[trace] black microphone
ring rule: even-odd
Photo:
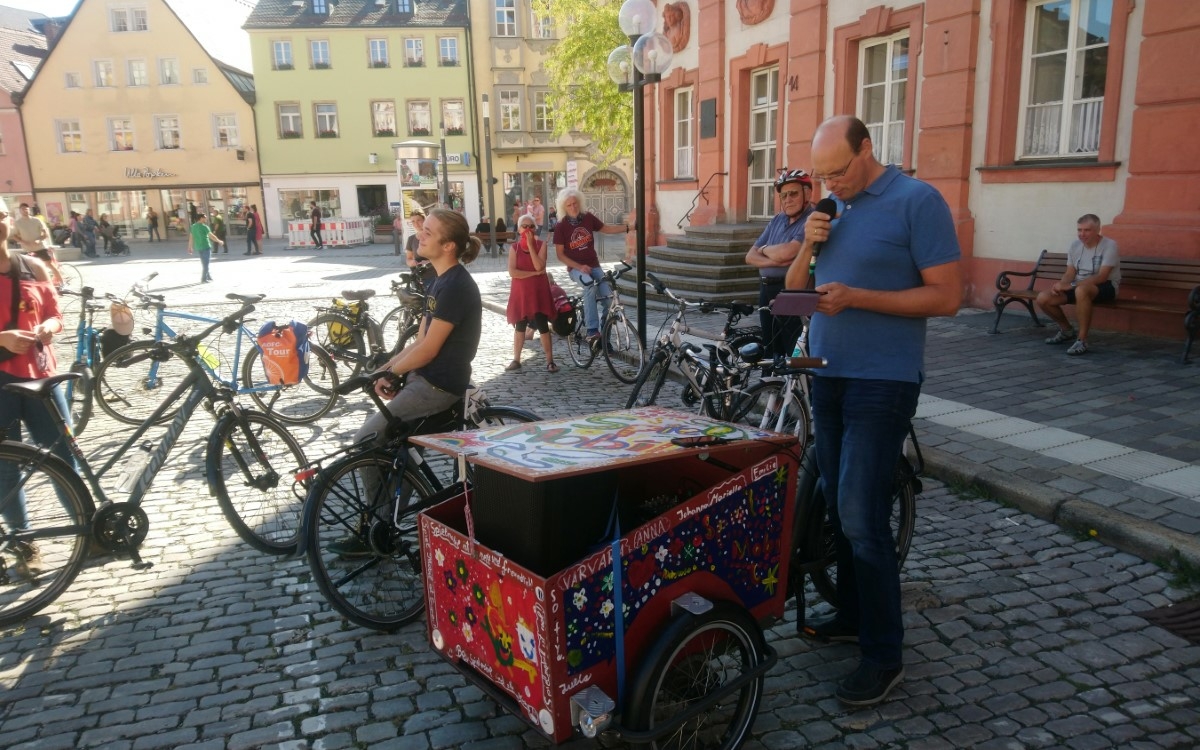
[[[825,213],[832,218],[836,217],[838,208],[837,203],[832,197],[824,197],[815,205],[815,211]],[[812,256],[814,259],[818,257],[822,248],[823,242],[814,242]]]

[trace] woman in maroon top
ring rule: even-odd
[[[553,344],[549,330],[549,321],[556,313],[546,273],[547,249],[545,242],[537,239],[537,226],[531,214],[519,216],[518,223],[519,238],[511,247],[508,258],[508,272],[512,279],[507,311],[508,322],[515,325],[514,340],[514,358],[505,370],[514,371],[521,369],[521,356],[528,326],[531,322],[539,333],[549,372],[553,373],[559,371],[553,356]]]

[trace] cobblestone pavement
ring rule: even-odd
[[[155,566],[139,571],[116,559],[87,568],[63,598],[24,624],[0,630],[0,736],[9,748],[458,748],[490,750],[547,746],[525,723],[500,709],[428,648],[422,623],[387,636],[350,625],[325,605],[304,562],[275,559],[248,549],[233,533],[208,494],[203,475],[203,444],[212,420],[199,412],[155,483],[146,506],[152,524],[142,552]],[[763,705],[746,748],[1192,748],[1200,746],[1200,648],[1148,623],[1137,613],[1180,601],[1190,593],[1154,564],[995,501],[958,493],[929,478],[918,502],[916,538],[904,571],[907,676],[888,702],[872,709],[848,710],[831,697],[837,680],[855,666],[855,646],[818,646],[795,637],[794,609],[767,634],[782,659],[767,676]],[[511,356],[511,330],[500,316],[488,312],[476,378],[496,402],[526,407],[550,418],[622,407],[628,392],[599,363],[586,371],[575,369],[560,350],[561,373],[546,373],[539,347],[528,345],[521,373],[502,371]],[[392,259],[369,254],[317,259],[281,253],[261,259],[254,279],[283,281],[305,299],[265,307],[263,316],[307,318],[310,303],[359,280],[382,287]],[[318,425],[296,431],[310,457],[346,439],[367,412],[360,403],[347,402]],[[123,430],[100,413],[82,437],[84,448],[103,447]],[[162,275],[170,298],[201,303],[218,295],[171,280],[177,260]],[[154,265],[148,258],[111,271],[113,284]],[[607,736],[596,742],[577,739],[565,747],[621,747]],[[827,613],[829,607],[808,591],[809,617]],[[219,285],[232,265],[222,260],[213,269]],[[103,268],[84,268],[90,278],[104,279]]]

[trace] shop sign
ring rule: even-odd
[[[151,179],[171,177],[176,177],[176,173],[171,173],[161,169],[146,167],[127,167],[125,173],[127,178],[138,179]]]

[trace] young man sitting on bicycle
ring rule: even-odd
[[[599,340],[600,310],[607,308],[607,302],[612,293],[601,269],[595,245],[594,231],[609,234],[629,232],[629,225],[619,226],[606,225],[591,212],[584,212],[582,193],[575,188],[564,188],[557,196],[557,208],[560,219],[553,234],[553,241],[558,259],[568,267],[570,277],[583,287],[585,322],[589,341]]]

